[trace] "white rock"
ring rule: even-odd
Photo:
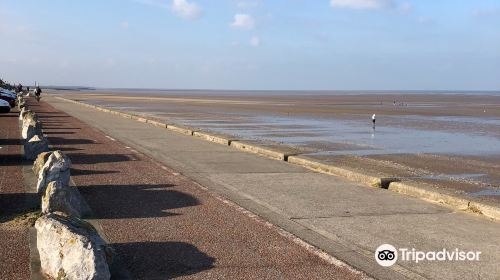
[[[41,217],[36,221],[35,226],[37,233],[37,246],[39,253],[42,272],[54,279],[90,279],[94,280],[103,279],[110,279],[109,265],[112,258],[112,250],[98,234],[96,230],[88,223],[77,218],[64,216],[60,213],[50,213]]]
[[[27,107],[23,107],[20,112],[19,119],[21,121],[22,121],[24,117],[29,110],[28,111]]]
[[[64,183],[58,180],[59,181],[51,181],[47,186],[45,192],[42,197],[41,209],[44,214],[55,212],[61,212],[69,216],[72,216],[80,218],[81,216],[81,197],[79,192],[77,188],[68,185],[64,185]]]
[[[49,157],[42,168],[39,172],[38,176],[37,189],[38,193],[43,194],[48,183],[52,181],[60,181],[64,185],[69,185],[70,176],[70,172],[71,162],[69,158],[60,151],[54,151]]]
[[[35,160],[39,154],[50,151],[49,150],[49,148],[47,140],[42,136],[41,139],[39,135],[34,135],[29,141],[24,144],[24,154],[26,159],[31,160]]]
[[[43,137],[42,127],[40,122],[38,121],[36,116],[33,112],[29,111],[25,115],[23,119],[22,132],[22,138],[25,139],[31,139],[34,135],[38,135],[41,137]]]
[[[32,170],[37,177],[40,171],[41,170],[51,154],[51,152],[44,152],[39,154],[33,164]]]

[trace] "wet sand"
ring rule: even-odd
[[[306,156],[378,176],[394,177],[426,183],[496,203],[500,203],[500,93],[423,94],[407,93],[403,95],[395,93],[315,92],[311,94],[296,92],[215,92],[191,91],[53,91],[68,98],[154,116],[169,122],[184,124],[206,130],[230,134],[244,138],[278,142],[314,150]],[[373,113],[377,114],[377,128],[372,130],[371,117]]]

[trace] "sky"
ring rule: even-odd
[[[36,81],[43,85],[71,85],[122,88],[211,89],[280,90],[500,90],[500,0],[223,0],[0,0],[0,77],[12,82],[32,84]]]

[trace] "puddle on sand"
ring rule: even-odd
[[[353,154],[361,156],[378,154],[415,153],[451,154],[462,155],[483,155],[500,154],[500,140],[494,137],[464,133],[458,133],[445,131],[423,130],[390,126],[379,126],[373,130],[370,121],[330,119],[293,118],[269,116],[249,117],[247,124],[235,124],[235,125],[205,122],[191,122],[192,125],[199,124],[213,131],[251,138],[281,142],[285,144],[307,146],[308,142],[320,141],[348,143],[364,147],[362,149],[344,150],[327,150],[320,152],[334,155],[340,155]]]
[[[468,193],[468,195],[476,197],[483,196],[500,196],[500,190],[483,190],[481,191],[472,193]]]
[[[464,180],[478,178],[483,177],[488,175],[486,174],[465,173],[463,174],[446,174],[432,175],[413,177],[414,178],[422,179],[439,180]]]

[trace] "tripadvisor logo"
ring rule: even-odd
[[[396,262],[398,257],[397,254],[398,253],[395,247],[389,244],[384,244],[379,246],[375,252],[375,258],[378,264],[382,266],[387,267],[394,265]]]
[[[479,261],[481,252],[479,251],[464,251],[457,248],[450,250],[444,249],[437,251],[420,251],[415,249],[401,248],[397,249],[393,246],[389,244],[383,244],[378,247],[375,252],[375,258],[378,264],[382,266],[387,267],[394,265],[398,259],[401,261],[409,261],[417,263],[424,261]]]

